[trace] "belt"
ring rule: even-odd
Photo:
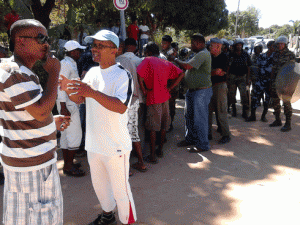
[[[1,156],[2,160],[6,165],[14,167],[30,167],[40,165],[47,162],[54,158],[54,152],[57,150],[55,149],[52,150],[47,152],[41,155],[33,157],[27,158],[17,158],[5,156],[2,153]]]
[[[198,90],[207,89],[211,87],[211,86],[207,87],[195,88],[187,89],[191,92],[198,91]]]

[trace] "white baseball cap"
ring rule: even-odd
[[[119,37],[113,32],[105,29],[98,32],[94,35],[93,36],[89,36],[85,37],[84,41],[88,43],[91,43],[93,40],[94,39],[101,41],[109,41],[113,42],[116,46],[118,49],[119,47]]]
[[[74,50],[77,49],[86,49],[86,48],[85,46],[81,46],[77,41],[71,40],[69,41],[67,41],[64,46],[65,50],[69,52]]]

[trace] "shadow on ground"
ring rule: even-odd
[[[269,224],[296,224],[298,223],[282,223],[281,217],[276,218],[277,213],[282,213],[282,205],[278,208],[278,201],[281,197],[274,198],[274,194],[268,190],[278,191],[276,184],[295,179],[294,172],[299,170],[300,148],[299,136],[300,126],[300,111],[295,110],[292,120],[293,130],[287,133],[280,132],[280,128],[271,128],[267,125],[275,119],[270,110],[267,116],[268,124],[260,121],[246,123],[241,117],[241,106],[238,107],[238,116],[234,118],[229,117],[230,129],[232,133],[232,141],[224,146],[216,143],[221,138],[214,124],[213,131],[213,139],[211,143],[211,151],[200,154],[191,154],[184,148],[179,148],[175,145],[184,138],[184,118],[183,114],[184,100],[177,100],[177,112],[174,124],[174,130],[166,135],[168,140],[164,148],[164,158],[160,159],[159,164],[155,165],[147,164],[149,170],[145,174],[132,170],[134,174],[130,179],[133,194],[137,210],[138,220],[136,224],[148,224],[163,225],[167,224],[192,225],[248,224],[242,221],[249,221],[249,224]],[[64,224],[74,224],[82,225],[87,224],[96,218],[101,209],[91,183],[87,158],[78,158],[87,172],[87,176],[80,178],[67,177],[62,174],[62,165],[61,154],[59,150],[59,158],[58,165],[61,175],[61,181],[64,197]],[[268,216],[272,213],[274,217],[270,223],[263,223],[256,220],[257,215]],[[260,106],[257,113],[259,118],[262,110]],[[272,212],[266,211],[263,207],[268,207]],[[283,217],[289,218],[285,213]],[[133,157],[132,162],[137,161]],[[0,192],[4,190],[0,187]]]

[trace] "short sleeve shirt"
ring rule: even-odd
[[[150,30],[148,26],[146,25],[140,25],[139,28],[141,30],[144,32],[149,31]],[[139,38],[144,39],[148,39],[149,37],[149,35],[145,34],[141,34],[141,37]]]
[[[210,87],[212,86],[211,77],[211,56],[207,49],[203,49],[203,50],[199,52],[191,59],[187,62],[187,63],[193,67],[192,69],[186,71],[185,80],[186,86],[190,89],[201,88]]]
[[[170,99],[170,94],[167,88],[167,83],[169,79],[176,79],[183,71],[170,62],[166,60],[155,57],[146,57],[140,65],[138,66],[137,71],[138,75],[143,78],[145,83],[146,87],[150,90],[147,95],[146,105],[158,104],[163,103]]]
[[[77,63],[70,57],[66,56],[62,61],[61,59],[61,69],[59,74],[64,76],[69,79],[74,79],[79,78],[77,66]],[[64,102],[68,105],[75,105],[77,104],[72,101],[71,101],[65,91],[60,91],[62,90],[58,89],[58,93],[57,102]]]
[[[42,96],[42,88],[39,82],[38,76],[25,66],[19,65],[12,60],[2,61],[0,65],[0,125],[0,133],[2,137],[2,142],[0,146],[0,153],[8,157],[21,158],[25,158],[34,157],[43,154],[56,148],[56,127],[52,115],[43,121],[38,121],[25,110],[25,108],[37,102]]]
[[[127,111],[122,114],[110,111],[95,100],[91,98],[86,98],[86,144],[85,146],[87,151],[98,153],[107,156],[112,156],[124,154],[132,149],[132,145],[127,126],[128,120]],[[109,96],[118,98],[125,106],[129,107],[132,96],[133,88],[133,83],[131,74],[119,64],[116,64],[106,69],[101,69],[100,66],[91,68],[88,72],[83,80],[83,82],[90,84],[92,88],[103,93],[104,94]]]
[[[127,29],[128,34],[128,38],[132,38],[136,40],[137,42],[138,38],[139,28],[138,26],[134,24],[130,24]]]
[[[137,74],[136,70],[138,66],[142,61],[142,59],[136,56],[134,53],[130,52],[127,52],[121,55],[116,58],[116,62],[118,62],[126,69],[131,73],[134,83],[134,88],[133,95],[132,104],[134,104],[135,100],[139,99],[140,104],[141,103],[143,102],[143,98],[142,93],[140,89],[140,86],[138,82]]]

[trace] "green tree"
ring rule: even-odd
[[[189,30],[192,32],[199,32],[205,35],[218,32],[221,29],[227,26],[228,14],[224,0],[188,0],[184,1],[180,0],[131,0],[128,9],[125,13],[128,22],[131,15],[135,15],[139,18],[146,17],[150,23],[157,23],[159,28],[173,27],[177,30]],[[119,18],[119,11],[114,6],[112,0],[65,0],[69,10],[67,14],[69,24],[81,23],[92,24],[99,18],[102,19],[104,23],[108,23],[109,20]],[[18,6],[18,12],[25,15],[24,17],[27,18],[31,16],[40,21],[48,28],[50,24],[50,13],[55,5],[55,0],[8,0],[12,6]],[[56,5],[60,2],[57,0]]]
[[[248,6],[247,10],[239,12],[237,27],[237,35],[242,36],[243,32],[246,36],[251,36],[256,34],[259,32],[259,28],[258,23],[261,16],[260,10],[255,8],[254,6]],[[229,16],[229,25],[228,27],[229,33],[234,34],[235,32],[236,17],[237,13],[236,12],[232,12]]]

